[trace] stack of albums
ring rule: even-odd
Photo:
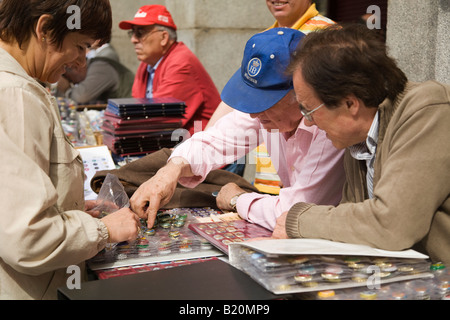
[[[360,287],[421,279],[432,281],[433,276],[430,272],[430,262],[427,256],[413,250],[397,251],[389,251],[377,249],[362,245],[342,243],[319,239],[273,239],[229,244],[229,250],[230,264],[243,271],[268,290],[276,294],[289,294]]]
[[[179,100],[172,98],[139,99],[133,98],[124,98],[122,99],[110,99],[105,110],[102,127],[104,144],[115,154],[122,157],[127,156],[137,156],[149,154],[164,148],[171,148],[180,142],[178,138],[174,139],[173,134],[174,130],[181,128],[181,124],[185,113],[185,103]]]

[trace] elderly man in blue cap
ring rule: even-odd
[[[286,75],[285,71],[290,61],[291,55],[305,34],[296,30],[285,28],[274,28],[255,35],[247,42],[241,67],[231,78],[222,92],[222,100],[235,110],[223,117],[212,127],[205,131],[196,133],[189,139],[175,148],[166,166],[162,167],[157,174],[140,186],[130,199],[132,209],[142,218],[148,220],[147,225],[152,225],[158,209],[170,201],[178,182],[187,187],[194,187],[203,181],[209,172],[242,157],[261,143],[265,143],[283,184],[280,194],[276,196],[256,193],[247,193],[232,182],[222,187],[217,197],[217,206],[223,210],[236,210],[242,218],[271,230],[275,227],[277,217],[287,210],[295,203],[301,201],[327,205],[335,205],[339,203],[344,182],[344,172],[342,162],[343,152],[336,149],[323,131],[314,126],[310,127],[305,125],[293,89],[292,77]]]

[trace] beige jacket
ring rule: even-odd
[[[344,162],[347,180],[344,190],[342,203],[338,207],[321,206],[299,203],[292,207],[286,219],[286,230],[289,237],[320,238],[351,243],[360,243],[387,250],[400,250],[412,248],[427,254],[434,261],[441,261],[450,267],[450,86],[432,81],[421,84],[409,84],[404,93],[393,103],[387,100],[379,106],[380,120],[378,147],[376,153],[374,183],[374,199],[368,199],[365,175],[366,171],[365,162],[360,162],[352,158],[347,151]]]
[[[84,174],[82,161],[78,153],[67,139],[62,129],[56,100],[37,82],[26,74],[24,70],[13,57],[0,48],[0,162],[2,167],[0,171],[0,203],[2,208],[0,212],[0,299],[56,299],[57,288],[65,285],[72,272],[66,273],[67,266],[81,264],[83,270],[83,261],[93,256],[104,247],[107,240],[107,231],[103,223],[80,210],[84,208],[83,184]]]

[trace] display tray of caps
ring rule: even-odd
[[[431,278],[429,260],[358,256],[306,255],[267,256],[260,252],[244,247],[239,253],[240,268],[269,290],[277,294],[329,290],[343,288],[358,287],[420,278]]]
[[[89,261],[90,268],[94,270],[159,261],[183,259],[184,258],[196,258],[222,255],[220,252],[214,249],[209,241],[189,230],[188,226],[192,221],[196,221],[196,217],[202,217],[220,214],[219,210],[208,208],[177,208],[173,209],[164,209],[158,211],[153,227],[148,228],[145,221],[141,219],[141,229],[136,240],[132,242],[124,242],[108,246]]]

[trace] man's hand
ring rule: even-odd
[[[92,216],[92,217],[97,218],[101,215],[101,213],[100,211],[95,209],[96,208],[98,204],[97,200],[86,200],[85,203],[85,207],[84,211]]]
[[[229,183],[225,185],[224,185],[221,189],[217,196],[216,201],[218,208],[222,210],[232,211],[233,209],[230,204],[231,199],[235,196],[246,192],[246,191],[239,187],[237,184],[233,183]]]
[[[287,239],[289,238],[286,232],[286,219],[288,212],[285,212],[277,218],[275,227],[273,231],[272,238],[279,239]]]
[[[81,82],[86,79],[87,73],[87,62],[85,65],[81,67],[79,66],[71,68],[66,68],[66,73],[65,71],[64,77],[70,82],[74,84],[77,84]]]
[[[57,89],[60,94],[64,94],[71,86],[71,84],[69,80],[66,77],[62,76],[58,81],[57,85]]]
[[[280,217],[279,216],[276,222],[276,225],[271,236],[269,237],[262,237],[252,238],[245,241],[247,242],[257,241],[264,240],[283,239],[287,239],[289,238],[285,230],[285,224],[287,213],[288,212],[284,212]]]
[[[150,179],[145,182],[138,188],[130,199],[131,209],[142,219],[147,219],[147,226],[149,227],[153,226],[158,209],[168,203],[171,199],[175,191],[179,177],[192,175],[191,169],[189,164],[180,158],[173,158],[167,165],[163,167]]]

